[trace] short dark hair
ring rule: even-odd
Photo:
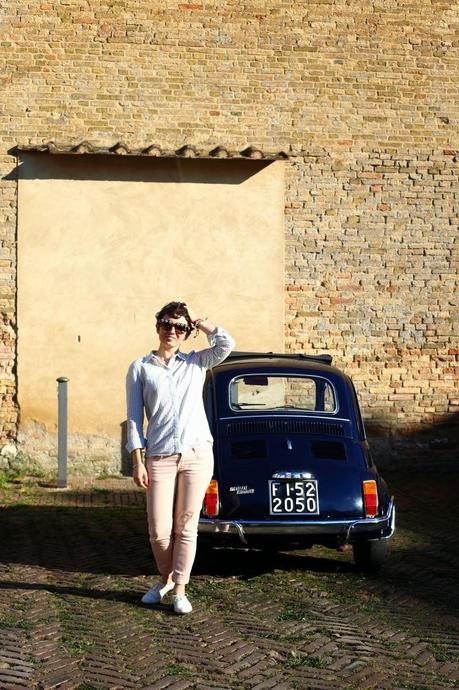
[[[168,303],[161,308],[161,310],[156,313],[155,316],[157,324],[160,320],[168,317],[175,318],[185,317],[188,325],[188,331],[186,337],[187,339],[193,329],[193,325],[189,316],[187,308],[186,303],[178,302],[174,301]]]

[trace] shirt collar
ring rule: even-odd
[[[186,361],[187,357],[188,356],[184,353],[180,351],[178,351],[175,356],[177,358]],[[156,354],[154,351],[151,351],[148,356],[149,360],[153,360]]]

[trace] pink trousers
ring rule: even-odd
[[[213,472],[213,451],[210,442],[189,449],[181,455],[147,457],[146,464],[149,480],[147,491],[147,511],[150,542],[158,570],[163,577],[168,577],[172,572],[172,580],[177,584],[188,584],[196,553],[198,522],[203,499]]]

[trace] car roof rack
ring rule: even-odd
[[[316,361],[330,365],[332,362],[332,356],[326,353],[314,355],[302,353],[285,353],[263,352],[254,352],[232,351],[225,360],[242,358],[247,359],[263,358],[270,359],[279,358],[312,361]]]

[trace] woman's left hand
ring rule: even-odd
[[[148,473],[144,464],[142,463],[136,463],[133,468],[133,477],[134,483],[138,486],[142,488],[148,488],[149,480]]]

